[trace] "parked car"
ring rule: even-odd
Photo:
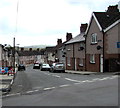
[[[53,63],[53,65],[51,67],[50,71],[53,72],[65,72],[65,67],[64,63]]]
[[[19,64],[18,69],[18,71],[25,70],[26,70],[25,66],[23,64]]]
[[[51,68],[49,64],[42,64],[41,67],[41,71],[50,71],[50,67]]]
[[[34,69],[40,69],[40,65],[41,67],[40,63],[34,63],[33,68]]]

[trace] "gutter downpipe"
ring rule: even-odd
[[[105,71],[105,46],[104,48],[105,42],[105,34],[104,30],[102,30],[103,38],[103,74]]]
[[[74,48],[74,42],[73,45],[73,61],[74,67],[73,65],[73,70],[75,70],[75,56],[74,51],[75,53]]]

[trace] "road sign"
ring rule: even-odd
[[[120,42],[117,42],[117,48],[120,48]]]
[[[0,67],[0,73],[8,73],[8,67],[2,68],[4,67]]]

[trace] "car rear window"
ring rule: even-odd
[[[34,66],[39,66],[39,64],[34,64]]]

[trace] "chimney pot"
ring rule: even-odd
[[[32,48],[30,48],[29,51],[32,51]]]
[[[21,48],[21,51],[24,51],[24,48]]]
[[[86,31],[88,24],[87,23],[85,24],[81,24],[80,29],[80,33],[84,33]]]
[[[67,33],[66,36],[66,41],[70,41],[68,40],[72,39],[72,33]]]
[[[114,5],[116,6],[109,6],[107,11],[108,13],[112,13],[119,12],[118,5]]]
[[[57,41],[57,45],[60,45],[62,43],[62,39],[58,39]]]

